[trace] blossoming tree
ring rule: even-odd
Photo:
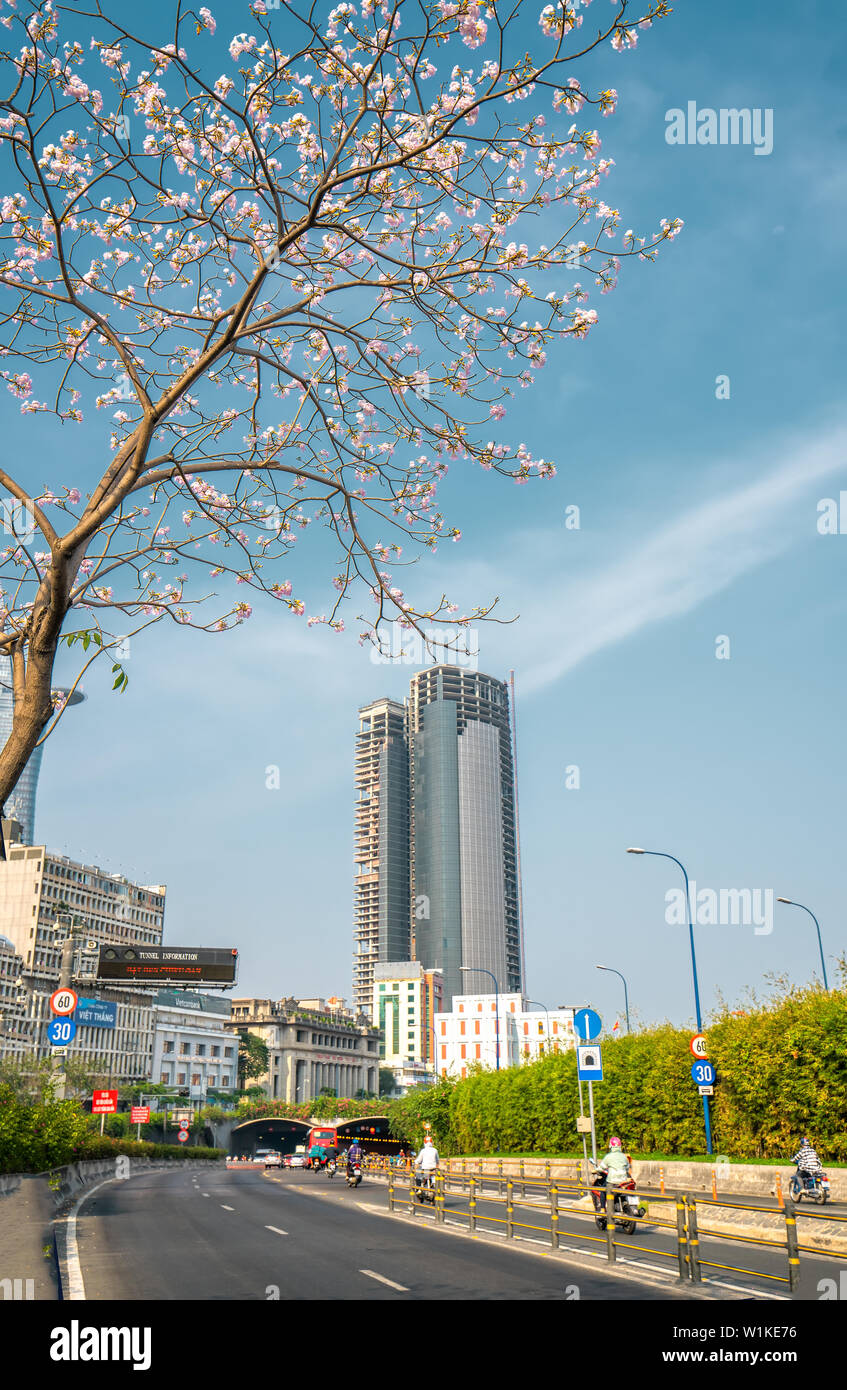
[[[613,113],[617,93],[582,89],[578,62],[601,45],[624,51],[669,5],[654,0],[633,17],[629,0],[594,0],[605,12],[587,38],[588,0],[558,0],[540,10],[499,0],[357,0],[316,19],[320,6],[251,4],[250,31],[226,40],[209,10],[176,3],[131,31],[134,7],[114,1],[0,0],[5,31],[0,129],[8,191],[0,204],[0,304],[4,382],[36,436],[26,470],[0,469],[6,544],[0,555],[0,654],[12,666],[14,727],[0,755],[0,805],[62,712],[51,683],[59,645],[83,646],[79,675],[97,654],[111,653],[117,688],[126,684],[117,644],[160,619],[220,633],[248,617],[257,592],[303,615],[289,572],[295,543],[316,528],[330,533],[332,598],[325,614],[307,618],[340,630],[357,589],[362,594],[361,639],[379,642],[385,618],[442,624],[451,642],[494,605],[463,614],[443,595],[428,607],[407,597],[392,571],[461,533],[439,511],[438,483],[458,460],[522,483],[556,470],[500,433],[515,389],[530,387],[557,339],[584,338],[597,318],[588,286],[608,292],[624,258],[651,259],[682,224],[665,220],[647,238],[620,231],[620,215],[596,191],[611,168],[591,119]],[[67,431],[81,429],[90,466],[69,480]],[[525,52],[529,22],[537,34],[537,56]]]

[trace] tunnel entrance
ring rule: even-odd
[[[305,1145],[310,1127],[307,1123],[301,1121],[270,1117],[246,1121],[233,1128],[231,1138],[231,1152],[234,1157],[249,1157],[259,1148],[272,1148],[283,1154],[292,1154],[298,1145]]]
[[[354,1138],[358,1140],[364,1152],[380,1155],[396,1155],[404,1144],[390,1135],[389,1122],[386,1117],[366,1117],[341,1123],[337,1127],[338,1145],[342,1149],[348,1146]]]

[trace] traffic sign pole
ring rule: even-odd
[[[593,1162],[596,1168],[597,1162],[597,1151],[595,1121],[593,1095],[593,1081],[588,1081],[589,1106],[591,1129],[592,1157]]]

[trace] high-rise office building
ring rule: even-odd
[[[420,671],[412,680],[407,712],[411,799],[411,837],[414,956],[424,967],[442,970],[444,1005],[449,1009],[453,998],[485,983],[482,977],[463,974],[460,966],[491,971],[503,993],[522,990],[521,947],[515,807],[515,779],[507,685],[491,676],[454,666],[440,665]]]
[[[451,665],[439,665],[420,672],[412,680],[406,706],[384,698],[360,709],[356,756],[356,851],[354,993],[358,1007],[372,1015],[375,964],[414,959],[427,970],[442,971],[444,1008],[474,982],[460,967],[491,971],[504,993],[523,989],[514,765],[507,685],[495,678]]]
[[[409,843],[409,773],[404,706],[385,697],[361,708],[356,746],[355,780],[356,790],[354,945],[353,1000],[359,1012],[372,1016],[374,967],[378,962],[408,960],[411,954]]]
[[[33,751],[13,791],[7,799],[3,811],[4,815],[20,823],[22,843],[32,844],[35,836],[35,803],[43,750],[43,743]],[[5,743],[12,731],[14,707],[11,658],[5,653],[0,655],[0,747]],[[81,703],[85,697],[79,689],[72,693],[64,689],[54,689],[54,698],[62,697],[69,706]]]

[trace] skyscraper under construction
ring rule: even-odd
[[[522,991],[522,956],[514,764],[507,684],[492,677],[449,664],[424,669],[412,679],[406,707],[386,699],[360,709],[356,775],[357,799],[356,953],[354,960],[354,989],[357,1005],[369,1012],[374,963],[413,958],[425,968],[442,970],[444,1007],[451,1008],[452,995],[483,987],[484,979],[465,976],[460,967],[490,971],[503,993]],[[404,912],[399,897],[405,885],[407,895]]]

